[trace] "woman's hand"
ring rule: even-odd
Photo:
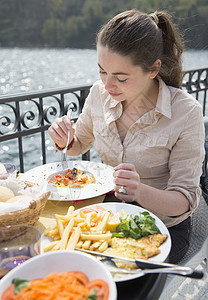
[[[114,168],[114,175],[113,173],[115,186],[114,189],[116,198],[127,202],[131,202],[135,201],[139,202],[140,196],[140,178],[136,170],[134,165],[129,163],[122,163],[120,164]],[[119,193],[119,189],[123,186],[126,191],[126,193]]]
[[[63,116],[63,117],[55,119],[55,120],[49,128],[48,131],[50,136],[55,143],[61,148],[65,147],[67,142],[68,132],[69,129],[70,131],[70,139],[69,143],[73,140],[74,136],[75,129],[72,126],[74,122],[69,120],[67,116]]]

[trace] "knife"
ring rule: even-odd
[[[145,272],[145,270],[151,270],[156,272],[154,273],[168,273],[192,278],[199,279],[203,278],[204,274],[203,272],[199,270],[195,270],[189,267],[185,266],[183,266],[167,263],[152,261],[148,261],[141,259],[133,259],[115,256],[104,253],[97,252],[83,249],[79,248],[75,248],[75,251],[76,250],[87,253],[93,255],[100,256],[110,260],[115,260],[120,261],[126,263],[131,263],[136,264],[139,268]],[[140,272],[140,270],[137,271]]]

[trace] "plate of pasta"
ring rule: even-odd
[[[39,166],[32,169],[28,171],[21,176],[21,179],[29,181],[33,183],[40,184],[45,191],[50,191],[49,200],[70,201],[83,200],[99,196],[111,191],[114,187],[113,178],[113,169],[111,166],[101,163],[90,161],[67,161],[68,168],[63,170],[62,166],[60,162],[51,163]]]
[[[151,260],[157,262],[164,262],[168,257],[171,247],[171,238],[168,229],[160,219],[149,211],[137,206],[125,203],[108,202],[110,203],[104,203],[94,204],[75,210],[74,206],[69,206],[68,211],[66,215],[55,215],[56,222],[45,230],[41,238],[41,255],[53,251],[73,250],[93,252],[102,261],[102,254],[116,257],[127,258],[132,260],[139,259]],[[116,282],[124,281],[143,276],[143,273],[133,274],[120,274],[116,273],[111,269],[113,277]],[[118,266],[128,270],[135,269],[135,265],[128,264],[128,266],[118,261]]]

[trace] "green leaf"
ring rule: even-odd
[[[14,278],[12,281],[12,282],[14,285],[14,291],[17,293],[23,288],[29,285],[30,282],[27,280],[20,279],[18,278]]]
[[[112,239],[113,237],[124,238],[125,236],[123,232],[115,233],[115,231],[112,235]]]
[[[131,237],[135,239],[141,238],[141,237],[154,234],[160,233],[160,232],[159,228],[158,228],[155,223],[155,219],[149,214],[150,213],[145,211],[145,212],[140,213],[140,215],[129,215],[124,219],[120,219],[121,223],[117,226],[116,231],[116,233],[113,233],[112,237],[119,237],[121,238],[126,237]]]
[[[94,288],[88,297],[87,300],[96,300],[97,299],[96,294],[96,292]]]

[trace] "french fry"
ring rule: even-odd
[[[81,233],[81,237],[80,235],[81,240],[90,240],[95,241],[104,240],[108,240],[110,239],[112,235],[111,233],[107,233],[103,234],[102,233],[98,234],[87,234]]]
[[[67,215],[69,216],[74,213],[74,206],[72,204],[68,209]]]
[[[53,229],[49,228],[45,231],[44,232],[45,235],[50,236],[51,236],[51,237],[56,235],[60,233],[59,232],[57,226],[54,228]]]
[[[91,226],[91,213],[88,213],[86,219],[86,225],[89,230]]]
[[[95,212],[91,212],[91,217],[92,221],[96,222],[94,221],[96,221],[98,214],[98,213],[94,211]],[[95,219],[95,220],[94,220],[94,219]]]
[[[67,215],[63,215],[55,214],[55,218],[57,219],[58,218],[64,221],[70,221],[72,217],[72,216]]]
[[[74,219],[71,219],[67,226],[64,230],[63,235],[60,242],[60,250],[64,250],[66,247],[69,237],[69,235],[74,225]]]
[[[55,251],[60,250],[60,241],[61,240],[57,241],[57,243],[53,248],[52,250]]]
[[[94,242],[90,247],[90,250],[93,251],[98,248],[100,247],[101,243],[99,240],[98,242]]]
[[[80,240],[77,244],[76,247],[76,248],[80,248],[78,249],[82,248],[82,246],[84,242]]]
[[[81,209],[79,212],[79,216],[82,218],[86,219],[86,214],[84,214],[84,213]]]
[[[54,241],[59,241],[61,238],[59,234],[57,235],[56,235],[53,237]]]
[[[85,222],[86,218],[74,217],[74,220],[76,224],[77,224],[81,223],[86,222],[86,220]]]
[[[57,229],[57,224],[55,224],[45,229],[44,232],[45,235],[49,235],[50,231],[56,229]]]
[[[97,212],[95,217],[94,215],[92,221],[96,223],[97,221],[98,223],[101,218],[101,214],[99,211],[98,214]]]
[[[110,215],[110,212],[106,211],[102,214],[103,216],[101,219],[103,220],[98,224],[97,228],[97,232],[102,232],[100,233],[104,232],[104,230],[106,226],[108,219]]]
[[[52,242],[45,246],[44,248],[44,252],[46,252],[52,250],[54,246],[59,242],[57,241],[52,241]]]
[[[84,222],[78,224],[79,227],[83,228],[87,226],[87,224],[84,220]]]
[[[61,219],[57,218],[56,219],[57,225],[60,236],[62,238],[64,231],[64,227],[62,222]]]
[[[82,245],[82,248],[86,250],[88,250],[90,248],[91,240],[85,240]]]
[[[104,252],[108,247],[108,243],[109,242],[105,241],[99,246],[99,249],[98,247],[99,252]]]
[[[75,231],[73,232],[72,233],[69,239],[66,249],[69,250],[74,250],[78,241],[80,237],[81,232],[81,228],[80,227],[76,227]]]
[[[91,233],[96,233],[97,232],[97,228],[95,227],[91,227],[90,230]]]

